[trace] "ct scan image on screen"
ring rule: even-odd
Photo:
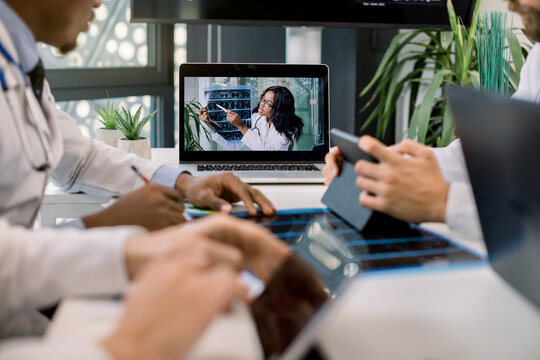
[[[184,97],[183,101],[184,113],[183,121],[184,135],[183,150],[189,151],[311,151],[324,146],[324,78],[272,77],[186,77],[184,85]]]

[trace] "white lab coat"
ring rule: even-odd
[[[231,142],[224,139],[219,133],[212,133],[212,139],[222,147],[228,150],[240,150],[245,144],[250,150],[257,151],[285,151],[289,150],[290,142],[284,134],[280,134],[273,125],[268,125],[267,117],[254,113],[251,118],[251,128],[245,133],[240,142]]]
[[[460,141],[458,138],[448,146],[443,148],[434,148],[433,151],[436,157],[440,169],[445,180],[450,183],[450,188],[447,200],[446,211],[446,222],[451,230],[460,232],[477,238],[481,238],[481,229],[476,207],[466,168]],[[512,98],[533,102],[540,102],[540,43],[536,43],[529,54],[521,72],[519,86]]]
[[[91,294],[113,294],[123,292],[129,283],[125,271],[124,247],[126,239],[144,230],[137,227],[104,228],[95,230],[53,229],[34,231],[27,229],[32,225],[41,202],[45,185],[48,181],[47,174],[34,171],[30,166],[23,150],[14,122],[27,120],[22,94],[24,83],[17,68],[0,55],[0,67],[4,73],[9,89],[0,93],[0,167],[2,171],[0,178],[0,327],[2,320],[28,310],[54,303],[65,296]],[[65,191],[83,191],[96,194],[115,193],[126,193],[142,185],[142,181],[130,171],[129,165],[136,164],[144,175],[151,178],[160,165],[136,157],[83,137],[73,119],[57,109],[49,87],[46,81],[42,99],[42,108],[45,115],[38,124],[46,133],[50,143],[53,155],[51,179]],[[36,131],[25,121],[25,128],[32,148],[41,160],[43,153]],[[14,58],[18,58],[12,42],[2,22],[0,20],[0,40]],[[37,350],[28,358],[57,358],[53,346],[47,354]],[[16,348],[9,351],[0,351],[0,359],[19,358]],[[104,354],[97,346],[88,344],[88,348],[95,346],[95,354]],[[81,358],[82,354],[74,351],[69,358]],[[25,344],[27,350],[33,349]]]

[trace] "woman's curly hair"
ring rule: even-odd
[[[295,114],[295,103],[294,96],[288,88],[281,86],[270,86],[261,94],[261,100],[268,91],[272,91],[274,95],[274,99],[272,107],[272,116],[273,114],[272,122],[278,133],[285,135],[289,141],[292,149],[292,145],[295,140],[298,141],[301,136],[304,125],[302,119]],[[259,107],[255,107],[253,112],[257,111]]]

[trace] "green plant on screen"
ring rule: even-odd
[[[196,99],[196,97],[184,105],[184,149],[187,151],[203,151],[200,141],[201,131],[205,135],[210,143],[211,135],[208,129],[203,124],[199,117],[199,111],[202,106]]]

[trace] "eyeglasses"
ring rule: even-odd
[[[268,109],[268,108],[272,108],[273,104],[266,100],[267,99],[261,98],[261,100],[260,100],[263,105],[263,108]]]

